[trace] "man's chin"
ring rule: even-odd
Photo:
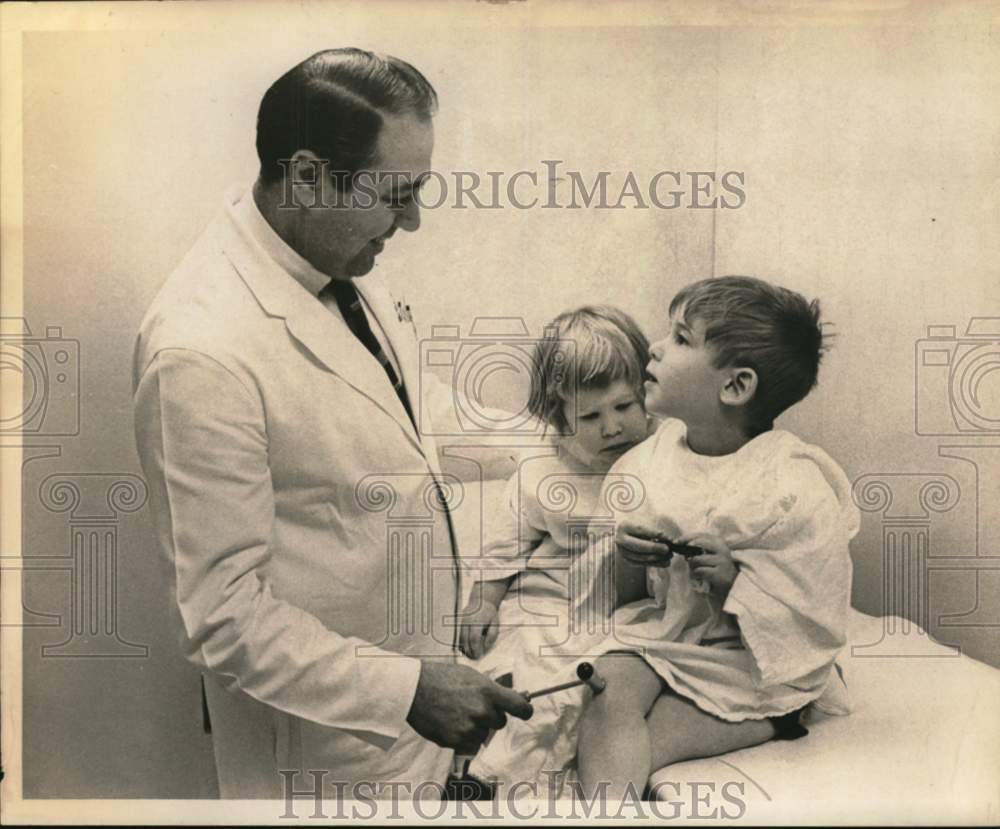
[[[353,278],[366,275],[374,268],[375,262],[375,257],[366,251],[363,251],[350,260],[345,265],[345,271],[346,275]]]

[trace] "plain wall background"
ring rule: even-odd
[[[879,25],[528,29],[481,26],[503,10],[477,3],[468,29],[392,24],[391,14],[345,24],[331,7],[307,6],[258,28],[217,23],[199,30],[29,33],[23,41],[25,314],[37,339],[54,325],[80,346],[80,435],[32,442],[59,447],[60,455],[29,461],[24,470],[24,555],[68,555],[71,518],[44,505],[39,490],[52,473],[75,476],[85,495],[101,501],[108,481],[92,473],[139,474],[132,434],[130,370],[133,339],[148,302],[220,205],[225,187],[254,177],[253,127],[260,96],[277,75],[321,47],[354,44],[404,57],[423,71],[441,95],[434,166],[439,170],[538,170],[543,159],[560,159],[588,179],[605,169],[619,185],[629,169],[642,180],[660,170],[744,170],[747,201],[739,210],[426,210],[418,234],[396,234],[377,267],[411,306],[421,337],[436,324],[470,325],[476,316],[522,316],[535,336],[555,313],[584,302],[614,302],[632,313],[654,339],[663,335],[667,302],[681,284],[710,274],[753,273],[819,297],[839,336],[823,367],[819,389],[778,424],[828,449],[853,480],[876,473],[893,482],[950,474],[961,491],[952,509],[927,516],[933,556],[998,555],[996,509],[984,486],[998,474],[996,431],[936,437],[915,434],[915,394],[947,411],[947,384],[915,373],[915,350],[928,325],[964,325],[973,316],[999,315],[1000,54],[990,31],[962,26]],[[156,560],[147,509],[118,518],[117,629],[122,640],[149,648],[145,658],[79,659],[42,657],[41,648],[65,640],[72,609],[66,570],[26,574],[24,658],[24,797],[211,797],[216,794],[210,740],[201,730],[196,674],[180,657],[168,630],[163,572]],[[999,572],[945,567],[930,575],[927,618],[935,637],[998,665]],[[917,614],[883,595],[883,513],[867,512],[855,545],[855,606],[869,613]],[[979,402],[995,419],[1000,408],[1000,375],[983,373]],[[978,444],[980,467],[939,456],[939,445]],[[919,503],[904,505],[898,496],[894,510],[921,523]],[[955,626],[940,626],[940,615],[970,613]]]

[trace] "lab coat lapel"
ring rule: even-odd
[[[383,331],[395,355],[414,415],[418,418],[417,424],[423,426],[419,420],[425,412],[420,398],[421,389],[419,356],[415,333],[410,324],[403,324],[399,318],[399,312],[390,293],[382,280],[374,273],[354,280],[354,284]],[[422,429],[419,436],[426,456],[435,472],[439,474],[437,447],[434,438]]]
[[[424,451],[411,421],[378,361],[353,334],[339,315],[333,314],[290,275],[280,268],[241,233],[231,216],[227,216],[228,221],[224,223],[222,243],[223,250],[261,306],[269,315],[283,319],[288,332],[322,364],[376,403],[396,421],[417,448]]]

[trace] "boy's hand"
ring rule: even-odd
[[[460,627],[459,644],[461,651],[471,659],[479,659],[493,647],[499,633],[498,606],[486,600],[480,601],[474,611],[471,602],[462,615],[463,620]]]
[[[632,564],[655,567],[668,567],[674,554],[669,546],[658,539],[659,535],[638,526],[623,521],[616,529],[615,543],[622,556]]]
[[[724,601],[738,574],[738,567],[727,544],[721,537],[710,534],[700,534],[684,540],[682,543],[702,548],[704,553],[687,558],[693,580],[708,584],[712,594]]]

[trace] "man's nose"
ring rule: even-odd
[[[397,214],[396,223],[397,227],[408,232],[414,232],[420,228],[420,207],[415,200],[410,200],[404,207],[402,211]]]

